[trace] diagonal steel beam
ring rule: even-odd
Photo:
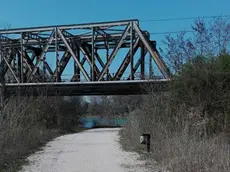
[[[86,51],[82,45],[83,44],[79,41],[77,40],[75,41],[80,50],[88,62],[91,68],[92,68],[93,65],[90,59],[89,55]]]
[[[131,54],[130,52],[131,48],[126,55],[126,56],[118,69],[113,79],[115,80],[119,80],[122,76],[127,68],[131,60],[130,56]],[[137,38],[135,42],[134,41],[133,50],[133,54],[134,56],[139,47],[140,38]]]
[[[103,38],[104,45],[106,50],[106,59],[108,62],[109,52],[109,37],[112,36],[103,30],[99,29],[98,31],[97,29],[98,34],[100,34]],[[99,55],[97,53],[96,57],[102,67],[102,69],[104,68],[104,64]],[[108,68],[107,71],[107,80],[113,79],[112,78],[111,73],[110,75]]]
[[[63,72],[71,57],[71,53],[70,55],[69,51],[65,51],[65,52],[62,57],[60,61],[58,63],[59,71],[58,72],[58,76],[56,76],[53,78],[55,82],[56,78],[56,77],[61,76]],[[57,69],[58,71],[57,67],[54,72],[55,73],[57,73]]]
[[[25,56],[24,55],[26,61],[25,62],[25,63],[29,63],[27,64],[30,65],[31,71],[33,70],[35,65],[33,64],[35,63],[33,63],[37,55],[38,57],[40,53],[41,55],[42,50],[41,52],[40,48],[38,48],[30,47],[31,51],[32,49],[32,54],[30,58],[27,52],[28,51],[23,51],[26,53]],[[30,69],[28,68],[25,73],[27,74]],[[38,71],[37,73],[39,74]],[[21,53],[20,51],[19,53]]]
[[[81,51],[82,52],[84,56],[81,62],[82,67],[83,66],[88,56],[89,61],[92,62],[92,59],[90,54],[92,54],[92,50],[89,44],[84,44],[83,46],[80,42],[81,45],[80,45],[82,49],[84,52],[84,53]],[[100,71],[96,65],[95,64],[94,71],[96,72],[97,76],[100,74]],[[99,58],[97,57],[101,58],[97,55],[99,54],[95,52],[94,55],[95,53],[96,58]],[[74,80],[75,76],[75,74],[74,74],[71,80],[72,81]],[[77,44],[77,45],[80,50],[79,44]],[[103,62],[100,58],[101,62],[102,64]],[[77,68],[78,70],[78,65]]]
[[[89,64],[92,70],[94,68],[93,65],[90,55],[87,51],[83,46],[80,40],[75,40],[74,43],[76,43],[76,44],[81,52],[82,52],[83,56],[85,57]],[[74,36],[72,34],[66,31],[64,31],[65,34],[69,36]]]
[[[96,59],[97,59],[102,68],[103,69],[105,65],[103,61],[97,52],[95,52]],[[112,77],[110,73],[108,73],[109,77],[109,79],[112,79]]]
[[[134,75],[141,64],[142,60],[143,60],[141,56],[136,63],[133,69],[134,73]],[[143,56],[145,56],[147,53],[147,51],[145,50],[142,55]],[[127,80],[130,80],[130,74],[128,78]]]
[[[95,50],[95,56],[99,62],[102,68],[104,68],[104,63],[97,52]],[[90,57],[91,49],[90,50],[90,45],[86,44],[85,45],[88,49],[89,50],[85,49],[85,50],[89,57]],[[81,65],[83,66],[86,61],[85,55],[81,61]],[[95,68],[95,69],[98,74],[100,73],[100,71],[96,65]],[[72,81],[74,81],[75,77],[77,76],[74,74],[71,80]],[[109,77],[112,78],[111,74],[109,74]],[[77,68],[78,70],[78,65]]]
[[[35,65],[33,64],[33,60],[31,59],[27,53],[27,52],[24,51],[25,56],[24,54],[23,59],[26,64],[27,64],[28,68],[26,71],[26,73],[28,73],[28,69],[29,70],[32,72],[34,68]],[[21,53],[20,50],[19,53]],[[33,59],[33,54],[32,57]]]
[[[84,53],[81,51],[84,55],[84,58],[82,59],[87,59],[88,56],[88,59],[92,65],[93,63],[92,62],[92,58],[90,54],[92,54],[92,50],[89,46],[88,48],[90,48],[88,50],[85,48],[86,47],[81,44],[81,47],[79,47],[79,45],[78,44],[78,48],[82,48],[82,49],[84,52]],[[94,73],[95,71],[98,77],[100,73],[100,71],[96,65],[94,67]]]
[[[143,34],[139,27],[135,22],[133,22],[133,26],[135,30],[140,38],[144,45],[147,49],[151,56],[154,60],[159,69],[166,79],[170,79],[171,78],[171,74],[169,70],[163,61],[158,54],[157,52],[156,54],[156,50],[154,50],[149,41]]]
[[[86,58],[84,56],[83,58],[80,63],[81,63],[82,67],[86,61]],[[71,82],[75,80],[76,75],[74,74],[71,79]],[[79,69],[78,65],[77,68],[78,69]]]
[[[115,57],[115,56],[117,53],[119,49],[122,45],[124,41],[124,40],[126,37],[130,28],[130,24],[128,24],[125,29],[116,47],[113,51],[109,57],[109,58],[104,67],[98,80],[98,81],[102,80],[102,79],[108,68],[111,63]]]
[[[35,65],[35,67],[28,77],[27,83],[28,82],[33,78],[33,77],[37,71],[42,60],[43,60],[46,53],[48,49],[54,38],[54,36],[55,30],[53,30],[50,36],[47,44],[44,48],[43,51],[40,56],[39,59]]]
[[[58,33],[61,38],[69,51],[77,64],[82,72],[87,81],[90,81],[90,79],[86,71],[81,64],[77,58],[75,54],[71,48],[68,42],[67,41],[59,28],[57,28]]]
[[[1,74],[3,77],[6,73],[8,69],[8,67],[4,59],[3,62],[2,60],[0,66],[2,70],[1,73]],[[7,59],[8,64],[12,64],[10,63],[12,62],[14,58],[14,55],[11,51],[9,54],[9,58],[8,56]]]
[[[54,73],[47,62],[45,62],[45,66],[51,76],[55,75],[54,74]]]
[[[93,52],[95,53],[95,56],[102,68],[103,69],[105,65],[103,61],[97,51]],[[89,51],[89,54],[93,53],[92,52],[90,48],[90,44],[89,46],[86,42],[85,44],[87,47]],[[109,74],[109,78],[112,79],[112,77],[110,73]]]
[[[61,75],[63,72],[65,68],[71,57],[71,53],[70,55],[69,51],[65,51],[63,55],[58,64],[59,69],[58,74],[59,75]],[[56,73],[57,69],[56,69],[54,73]]]
[[[28,68],[26,70],[25,74],[27,75],[29,71],[32,72],[35,68],[35,66],[33,62],[36,56],[36,55],[38,52],[35,53],[34,50],[31,57],[28,55],[27,51],[24,51],[24,54],[23,59],[26,64]],[[38,71],[34,74],[39,75],[39,71]],[[20,50],[19,53],[21,54]],[[41,50],[40,54],[42,52]]]
[[[24,63],[28,66],[27,67],[26,74],[28,71],[29,69],[32,73],[32,69],[28,62],[26,58],[23,58]]]
[[[85,58],[87,60],[90,66],[92,72],[90,72],[92,76],[95,74],[94,73],[94,71],[97,75],[98,76],[100,72],[97,66],[96,67],[92,59],[94,58],[91,58],[95,55],[93,54],[95,53],[91,53],[92,54],[91,56],[87,49],[85,49],[85,48],[80,40],[76,40],[73,42],[77,44],[76,45],[78,48],[82,53],[84,57],[83,56],[84,62],[82,65],[82,67],[85,62]],[[68,36],[73,36],[72,34],[66,31],[64,31],[64,35],[65,34]],[[95,35],[93,35],[92,40],[92,44],[93,44],[95,38]],[[91,50],[90,48],[88,49],[92,52],[93,48],[92,49],[93,45],[92,45]],[[75,78],[75,74],[74,74],[71,80]],[[92,82],[94,79],[94,77],[90,77],[92,78]],[[97,38],[97,35],[96,36]]]
[[[16,75],[15,74],[15,73],[11,67],[7,60],[4,56],[2,56],[6,64],[10,70],[15,79],[16,79],[17,83],[19,83],[20,82]]]

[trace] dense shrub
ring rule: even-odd
[[[210,59],[206,59],[203,57],[199,57],[195,58],[192,62],[184,65],[180,74],[175,77],[175,82],[172,83],[171,92],[170,97],[174,106],[177,107],[183,103],[187,108],[200,109],[201,113],[199,118],[208,119],[207,128],[207,134],[211,135],[222,131],[228,129],[230,123],[229,119],[230,106],[229,108],[230,94],[230,55],[226,54],[223,54],[217,57]]]
[[[195,36],[191,37],[184,32],[175,37],[167,36],[166,43],[167,47],[165,55],[174,74],[169,91],[165,93],[154,93],[148,87],[148,97],[142,101],[141,108],[127,115],[129,119],[129,123],[121,132],[121,142],[124,148],[130,148],[136,151],[142,151],[146,148],[139,144],[139,135],[144,132],[151,133],[151,147],[152,153],[147,157],[153,162],[155,160],[170,171],[177,172],[195,172],[199,171],[206,172],[226,172],[230,171],[229,155],[230,149],[230,140],[229,138],[230,130],[230,62],[229,45],[230,25],[228,21],[224,19],[218,18],[209,23],[209,28],[203,20],[196,20],[192,28]],[[152,163],[153,167],[156,164]]]

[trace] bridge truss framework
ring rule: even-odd
[[[129,66],[130,66],[130,72],[127,80],[135,80],[135,74],[140,67],[140,79],[145,80],[145,75],[146,71],[145,66],[145,57],[148,52],[155,62],[165,79],[170,79],[170,72],[156,49],[156,42],[150,40],[150,35],[147,31],[143,31],[140,29],[138,20],[125,20],[123,21],[118,21],[94,23],[51,26],[16,29],[8,29],[0,30],[0,54],[1,58],[0,67],[0,72],[1,80],[3,80],[7,83],[16,83],[20,84],[33,83],[56,83],[62,81],[62,75],[68,64],[71,58],[74,60],[74,73],[70,80],[72,82],[80,82],[82,78],[88,82],[93,81],[119,81]],[[129,49],[127,53],[123,58],[119,57],[122,62],[115,74],[110,74],[110,65],[117,56],[118,51],[123,48]],[[55,69],[52,69],[50,64],[47,61],[48,58],[55,58]],[[134,56],[137,52],[140,48],[140,53],[139,58],[134,65]],[[103,59],[98,52],[100,50],[104,50],[106,59]],[[84,66],[87,62],[90,67],[90,72]],[[46,56],[50,52],[55,53],[55,55],[51,57]],[[7,74],[11,76],[10,81],[5,80]],[[84,33],[79,33],[76,31],[84,31]]]

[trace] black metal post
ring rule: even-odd
[[[150,134],[147,134],[147,151],[150,152]]]
[[[146,144],[147,146],[147,152],[150,152],[150,148],[151,140],[150,142],[151,138],[150,134],[145,133],[141,135],[143,136],[141,137],[144,137],[144,139],[142,143],[142,144]]]

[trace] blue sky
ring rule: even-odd
[[[230,0],[173,0],[175,1],[169,0],[118,0],[114,1],[102,0],[82,0],[84,1],[76,0],[1,0],[0,19],[0,27],[10,23],[12,28],[48,25],[81,23],[116,20],[131,19],[135,18],[141,21],[170,18],[177,18],[201,16],[226,15],[230,14]],[[192,20],[187,20],[183,21],[150,22],[141,22],[140,25],[142,29],[146,29],[150,32],[154,33],[163,32],[177,31],[185,29],[188,30],[192,23]],[[160,44],[165,35],[151,35],[152,39],[155,39]]]
[[[23,27],[47,25],[79,23],[103,21],[116,20],[129,19],[136,18],[140,20],[148,20],[166,18],[175,18],[199,16],[204,16],[226,14],[230,14],[229,10],[230,2],[229,0],[176,0],[173,1],[169,0],[118,0],[114,1],[102,0],[60,0],[1,0],[0,23],[2,25],[6,23],[11,24],[13,28],[16,27]],[[180,30],[189,26],[192,21],[172,21],[168,22],[159,22],[141,23],[142,27],[146,28],[152,32],[156,32]]]

